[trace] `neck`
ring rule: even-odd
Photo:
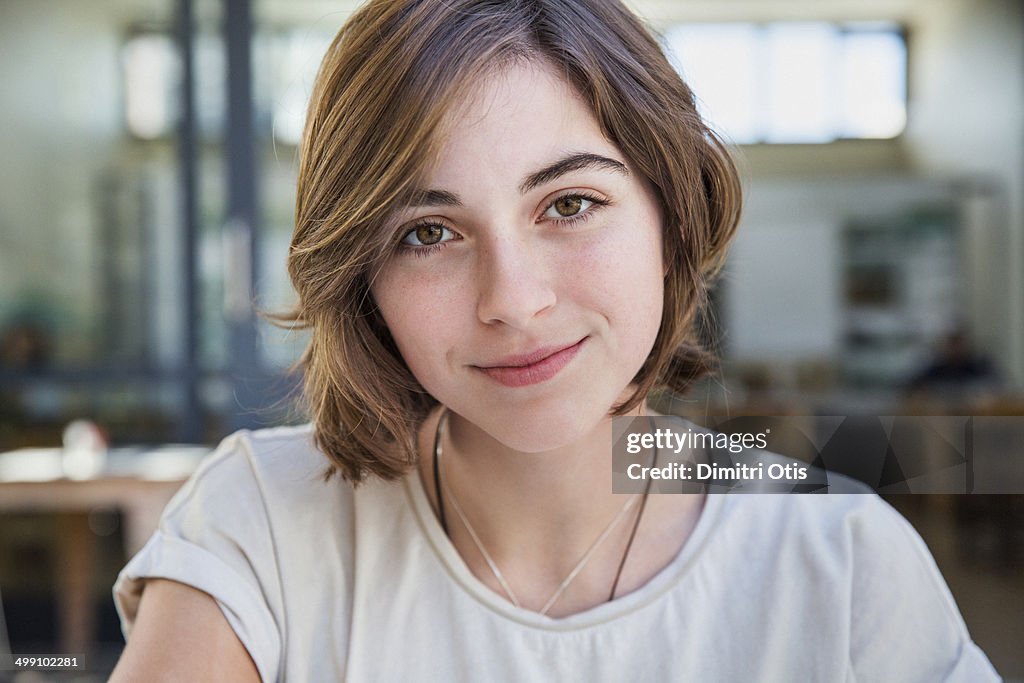
[[[573,580],[573,591],[561,598],[549,615],[567,614],[606,601],[640,507],[636,495],[612,494],[611,418],[607,418],[572,443],[541,453],[524,453],[508,447],[473,424],[452,413],[442,434],[443,456],[439,462],[448,491],[443,494],[450,539],[474,573],[486,583],[493,584],[493,574],[453,510],[453,495],[484,547],[515,588],[523,606],[537,610],[603,533],[608,531],[587,562],[586,569]],[[432,481],[433,437],[440,412],[425,424],[421,437],[423,481]],[[436,510],[437,502],[432,486],[426,488]]]
[[[596,539],[632,497],[626,494],[612,494],[611,417],[569,445],[542,453],[524,453],[511,449],[459,416],[451,414],[444,435],[441,464],[444,480],[486,549],[516,593],[521,605],[537,612]],[[622,596],[643,585],[677,555],[696,523],[703,505],[703,494],[650,496],[615,595]],[[632,506],[548,613],[552,618],[570,615],[607,601],[640,506]],[[471,571],[498,594],[503,592],[466,529],[457,517],[449,499],[444,501],[450,540]],[[434,437],[442,410],[438,410],[426,421],[420,433],[420,473],[428,499],[437,511],[438,502],[433,489]]]
[[[444,472],[451,488],[488,546],[497,554],[520,553],[527,542],[549,557],[554,551],[581,544],[585,545],[604,527],[630,496],[612,494],[611,418],[606,419],[571,443],[555,449],[537,453],[525,453],[509,448],[472,423],[451,414],[444,444]]]

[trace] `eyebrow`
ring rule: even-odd
[[[630,175],[628,168],[621,162],[611,158],[591,153],[573,153],[526,176],[519,186],[520,193],[524,194],[537,187],[574,171],[590,169],[603,169],[613,171],[626,176]],[[430,206],[448,206],[461,207],[462,203],[458,196],[445,190],[421,190],[413,193],[412,198],[407,207]]]
[[[450,192],[441,190],[427,190],[413,192],[413,198],[407,205],[411,207],[422,206],[461,206],[462,204],[458,197],[454,194]]]
[[[587,169],[604,169],[614,171],[629,177],[629,171],[623,163],[605,156],[589,153],[575,153],[565,157],[527,176],[520,185],[519,190],[522,195],[543,184],[551,181],[570,172]]]

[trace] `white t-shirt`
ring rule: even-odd
[[[639,590],[578,614],[557,620],[514,607],[471,574],[437,522],[416,472],[393,484],[372,480],[355,489],[338,478],[322,481],[326,459],[313,445],[310,427],[235,433],[210,456],[168,506],[157,533],[123,570],[113,589],[125,636],[129,635],[145,579],[163,576],[212,594],[266,681],[901,681],[987,681],[999,679],[981,650],[971,641],[954,602],[923,542],[899,515],[875,495],[709,495],[696,527],[676,558]]]

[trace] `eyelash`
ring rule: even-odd
[[[575,198],[582,199],[592,202],[592,206],[583,212],[572,216],[555,219],[550,219],[567,228],[573,228],[589,220],[594,212],[598,209],[608,205],[608,201],[585,192],[571,192],[554,198],[545,208],[545,212],[560,200]],[[426,257],[445,247],[449,241],[423,246],[406,245],[399,241],[398,248],[400,252],[420,257]],[[450,227],[438,221],[426,220],[417,223],[400,233],[399,240],[404,239],[407,235],[421,227],[435,226],[455,232]]]

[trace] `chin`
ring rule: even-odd
[[[567,447],[586,436],[608,417],[611,406],[603,407],[599,404],[574,405],[563,402],[556,407],[539,407],[533,411],[511,408],[499,413],[499,419],[477,421],[465,415],[469,419],[506,447],[524,453],[541,453]]]

